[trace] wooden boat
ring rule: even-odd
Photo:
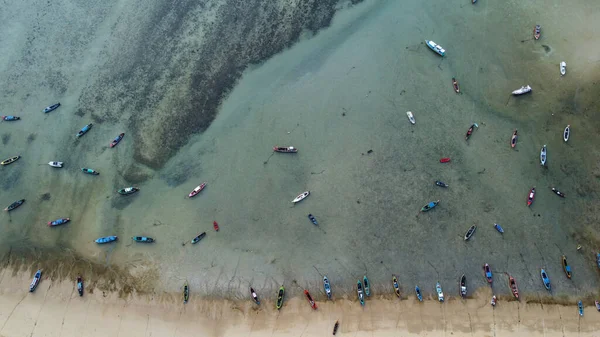
[[[311,222],[315,225],[318,225],[318,223],[316,219],[312,214],[308,214],[308,217]]]
[[[284,300],[284,296],[285,290],[283,286],[283,284],[279,289],[276,303],[276,307],[278,310],[281,309]]]
[[[446,188],[449,186],[447,184],[441,181],[437,180],[436,179],[435,184],[438,186]]]
[[[502,227],[498,224],[494,224],[494,228],[499,232],[502,234],[504,233],[504,231]]]
[[[494,308],[497,302],[497,297],[494,295],[493,295],[491,300],[491,304]]]
[[[156,240],[150,237],[140,236],[133,236],[132,239],[133,241],[143,243],[154,243],[155,241]]]
[[[58,168],[62,168],[63,166],[63,162],[60,162],[52,161],[48,163],[50,166]]]
[[[563,137],[563,138],[566,143],[569,139],[570,135],[570,125],[567,125],[564,130]]]
[[[70,218],[60,218],[58,219],[53,221],[47,222],[48,226],[56,226],[68,223],[70,220]]]
[[[273,151],[283,153],[297,153],[298,151],[297,149],[292,146],[286,147],[273,146]]]
[[[509,274],[509,286],[513,295],[516,299],[519,299],[519,294],[515,279],[511,276]]]
[[[477,227],[475,226],[477,225],[474,225],[469,228],[464,237],[465,242],[466,241],[470,239],[474,233]]]
[[[395,275],[393,275],[392,280],[393,287],[396,295],[397,295],[400,299],[401,295],[397,278]]]
[[[121,133],[111,142],[109,146],[112,148],[116,146],[123,138],[125,134],[126,133]]]
[[[536,191],[534,186],[530,191],[529,196],[528,194],[527,204],[528,208],[533,203],[535,196]]]
[[[552,186],[552,191],[559,196],[563,198],[567,197],[566,196],[565,194],[561,192],[557,189],[553,187]]]
[[[468,130],[466,134],[465,139],[467,141],[469,139],[473,132],[475,127],[478,127],[478,125],[477,123],[473,123]]]
[[[583,316],[584,314],[584,308],[581,300],[579,300],[578,303],[578,311],[580,316]]]
[[[215,221],[213,221],[213,226],[216,232],[217,231],[218,233],[219,229],[219,226],[217,222]]]
[[[324,276],[323,279],[323,283],[324,289],[329,300],[330,299],[332,298],[332,294],[330,282],[327,277],[328,276]]]
[[[130,195],[135,193],[139,191],[139,188],[133,187],[127,187],[125,188],[119,189],[117,192],[122,195]]]
[[[76,135],[77,139],[85,134],[92,128],[93,124],[91,123],[83,127]]]
[[[444,302],[444,295],[442,289],[442,288],[439,282],[437,282],[436,286],[436,290],[438,297],[438,301],[440,302]]]
[[[485,277],[486,277],[487,282],[491,284],[493,281],[493,277],[491,269],[489,265],[489,264],[486,263],[483,267]]]
[[[198,242],[206,236],[206,232],[203,232],[191,240],[191,243],[194,244],[198,243]]]
[[[416,123],[413,113],[411,111],[407,111],[406,113],[408,118],[410,122],[410,123],[414,125]]]
[[[447,163],[451,161],[451,158],[445,157],[446,158],[442,158],[440,159],[440,163]]]
[[[538,40],[541,36],[541,27],[540,25],[536,25],[533,30],[533,36],[535,40]]]
[[[78,276],[76,280],[77,289],[80,297],[83,296],[84,288],[83,280],[81,276]]]
[[[415,293],[417,298],[421,303],[423,300],[422,294],[419,287],[417,286],[415,286]]]
[[[370,295],[370,284],[366,275],[363,278],[364,288],[365,294],[368,298]]]
[[[434,201],[430,202],[426,205],[421,208],[421,212],[426,212],[432,209],[437,206],[440,202],[440,200],[436,200],[438,201]]]
[[[567,278],[571,279],[572,275],[571,267],[568,265],[567,260],[565,255],[561,255],[563,256],[561,257],[563,269],[567,277]]]
[[[199,193],[206,187],[207,183],[205,182],[204,182],[203,183],[195,188],[194,189],[194,190],[189,193],[188,197],[190,197],[190,198],[195,196]]]
[[[512,136],[511,141],[511,147],[514,148],[515,148],[517,141],[518,136],[517,135],[517,129],[515,129]]]
[[[103,244],[108,243],[119,240],[117,236],[108,236],[106,237],[102,237],[95,240],[96,243],[101,244]]]
[[[559,67],[561,75],[562,76],[564,76],[566,73],[566,62],[562,61],[561,63],[560,61]]]
[[[521,95],[528,93],[532,91],[532,88],[528,85],[524,86],[522,86],[522,87],[516,90],[512,91],[512,94],[516,96]]]
[[[358,279],[357,286],[357,292],[358,298],[360,302],[361,305],[364,306],[364,298],[362,282],[359,280]]]
[[[292,200],[293,203],[297,203],[303,200],[308,196],[309,196],[310,192],[311,191],[305,191]]]
[[[250,286],[250,290],[253,301],[258,305],[260,305],[260,302],[257,295],[255,290],[251,287]]]
[[[184,302],[182,303],[188,303],[189,299],[189,288],[188,283],[189,282],[185,281],[183,291],[183,296]]]
[[[462,298],[466,298],[467,294],[466,278],[465,274],[463,274],[460,279],[459,282],[459,291],[461,295]]]
[[[540,272],[541,277],[544,285],[547,290],[550,291],[551,291],[551,286],[549,278],[545,270],[542,268]]]
[[[460,89],[457,81],[453,76],[452,80],[452,84],[455,92],[458,93],[460,92]]]
[[[445,51],[441,46],[436,44],[435,42],[429,40],[425,40],[426,44],[431,50],[435,52],[439,55],[443,57],[445,56]]]
[[[5,208],[4,211],[11,211],[21,206],[25,201],[25,199],[22,199],[14,202],[10,205]]]
[[[2,166],[8,165],[15,162],[16,161],[22,157],[19,155],[13,157],[3,160],[5,161],[0,162],[0,165],[4,165]]]
[[[37,287],[41,279],[42,271],[42,269],[41,269],[36,272],[30,285],[29,292],[34,292]]]
[[[51,105],[43,109],[44,114],[45,113],[48,113],[56,109],[61,105],[59,101],[58,103]]]
[[[308,290],[306,290],[305,288],[304,293],[309,303],[314,310],[318,309],[317,308],[317,306],[315,302],[310,294]]]
[[[337,331],[339,327],[339,321],[336,321],[333,328],[333,335],[336,335]]]
[[[542,166],[545,166],[547,161],[547,148],[546,144],[544,144],[541,150],[540,155],[540,162]]]

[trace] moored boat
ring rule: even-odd
[[[281,309],[284,300],[284,296],[285,290],[283,286],[283,284],[279,289],[276,303],[276,307],[278,310]]]
[[[542,268],[540,272],[541,277],[545,288],[549,291],[551,291],[551,287],[550,280],[545,270],[545,269]]]
[[[570,125],[567,125],[564,130],[563,137],[563,139],[566,143],[569,139],[570,135]]]
[[[598,311],[600,311],[600,303],[597,299],[595,302],[595,305]]]
[[[564,76],[566,73],[566,62],[562,61],[561,63],[560,61],[559,67],[561,75],[562,76]]]
[[[116,146],[123,138],[125,134],[126,133],[121,133],[111,142],[109,146],[112,148]]]
[[[557,189],[553,187],[551,188],[554,193],[563,198],[565,198],[566,195],[565,194],[561,192]]]
[[[310,294],[308,290],[307,291],[305,288],[304,293],[311,307],[315,310],[317,309],[317,306],[315,302]]]
[[[336,321],[333,328],[333,335],[336,335],[337,331],[339,327],[339,321]]]
[[[51,105],[43,109],[44,114],[45,113],[48,113],[56,109],[61,105],[59,101],[58,103]]]
[[[14,202],[10,205],[5,208],[4,211],[11,211],[21,206],[25,201],[25,199],[21,199]]]
[[[513,295],[516,299],[519,299],[519,294],[515,279],[511,276],[509,274],[509,286]]]
[[[457,81],[453,76],[452,80],[452,84],[455,92],[458,93],[460,92],[460,89]]]
[[[214,230],[218,232],[220,228],[219,227],[218,223],[215,221],[213,221],[213,228],[216,229]]]
[[[437,282],[436,285],[436,290],[439,302],[444,302],[444,295],[442,289],[442,288],[439,282]]]
[[[504,232],[503,228],[498,224],[497,225],[495,222],[494,227],[499,233],[503,234]]]
[[[183,289],[183,296],[184,302],[182,303],[188,303],[189,299],[189,286],[187,281],[185,281]]]
[[[308,196],[309,196],[310,192],[311,191],[305,191],[292,200],[293,203],[297,203],[303,200]]]
[[[359,280],[358,279],[357,286],[357,292],[358,298],[360,302],[361,305],[364,306],[364,298],[362,282]]]
[[[20,117],[16,116],[0,116],[1,119],[5,121],[15,121],[20,120]]]
[[[311,222],[315,225],[318,225],[318,223],[316,219],[312,214],[308,214],[308,217]]]
[[[443,57],[445,56],[445,49],[444,49],[439,45],[434,42],[429,40],[425,40],[426,44],[430,49],[438,54]]]
[[[88,174],[95,175],[99,175],[99,172],[96,171],[92,169],[88,168],[81,168],[81,171]]]
[[[464,237],[464,240],[467,241],[471,238],[475,231],[477,227],[475,226],[477,225],[474,225],[469,228]]]
[[[494,308],[497,302],[497,297],[494,295],[493,295],[491,300],[491,304]]]
[[[459,282],[459,290],[462,298],[466,298],[467,294],[466,278],[465,274],[463,274],[460,279]]]
[[[567,278],[571,279],[572,275],[571,267],[569,266],[565,255],[561,255],[563,256],[561,257],[563,269],[567,277]]]
[[[446,158],[442,158],[440,159],[440,163],[447,163],[451,161],[451,158],[445,157]]]
[[[438,186],[443,187],[445,188],[449,186],[445,183],[441,181],[437,180],[436,179],[435,184]]]
[[[41,279],[42,271],[42,269],[39,269],[35,274],[32,281],[30,285],[29,292],[34,292],[37,287]]]
[[[155,242],[155,239],[151,238],[152,237],[138,236],[133,236],[132,239],[133,241],[143,243],[151,243]]]
[[[487,282],[491,284],[493,281],[493,277],[491,269],[489,265],[489,264],[486,263],[483,267],[485,277],[487,281]]]
[[[432,201],[430,202],[426,205],[421,208],[421,212],[426,212],[432,209],[437,206],[440,202],[440,200],[436,200],[438,201]]]
[[[423,301],[423,297],[419,287],[417,286],[415,286],[415,292],[417,299],[421,302]]]
[[[200,193],[206,186],[207,184],[208,183],[204,182],[203,183],[195,188],[189,193],[188,197],[193,197]]]
[[[547,148],[546,144],[544,144],[540,152],[540,162],[542,166],[545,166],[547,161]]]
[[[324,289],[329,300],[330,299],[332,298],[332,294],[330,282],[326,275],[325,277],[324,275],[323,279],[323,283]]]
[[[512,94],[516,96],[521,95],[528,93],[532,91],[532,88],[528,85],[524,86],[522,86],[522,87],[516,90],[512,91]]]
[[[194,244],[198,243],[198,242],[206,236],[206,232],[203,232],[191,240],[191,243]]]
[[[598,268],[600,268],[600,252],[596,253],[596,260]]]
[[[370,284],[366,275],[363,278],[364,288],[365,294],[368,298],[370,295]]]
[[[80,297],[83,296],[84,288],[83,280],[81,276],[78,276],[76,280],[76,284],[78,292]]]
[[[3,160],[4,161],[0,162],[0,165],[4,165],[2,166],[8,165],[15,162],[16,161],[22,157],[19,155]]]
[[[541,36],[541,27],[540,25],[536,25],[533,30],[533,36],[535,40],[538,40]]]
[[[392,275],[392,282],[395,294],[400,298],[401,296],[401,294],[397,278],[395,275]]]
[[[250,290],[253,301],[258,305],[260,304],[260,302],[257,295],[256,291],[251,287],[250,286]]]
[[[531,206],[534,200],[536,191],[534,186],[530,191],[529,196],[528,194],[527,205],[528,207]]]
[[[135,193],[139,191],[139,188],[133,187],[127,187],[125,188],[119,189],[117,192],[122,195],[129,195]]]
[[[103,244],[108,243],[119,240],[117,236],[108,236],[106,237],[101,237],[95,240],[96,243],[101,244]]]
[[[62,168],[63,166],[63,162],[52,161],[48,163],[50,166],[58,168]]]
[[[579,300],[578,303],[578,310],[579,316],[583,316],[584,314],[584,307],[581,300]]]
[[[409,120],[411,124],[415,124],[416,123],[413,113],[411,111],[407,111],[406,113]]]
[[[517,143],[517,137],[518,139],[517,133],[517,129],[515,129],[511,138],[511,147],[514,148],[515,148],[515,147]]]
[[[469,139],[473,132],[476,127],[478,128],[478,124],[477,123],[473,123],[468,130],[465,137],[465,140],[469,140]]]
[[[75,135],[79,138],[85,134],[92,128],[93,124],[91,123],[86,125]]]
[[[273,151],[283,153],[297,153],[298,151],[297,149],[292,146],[284,147],[274,146],[273,149]]]
[[[70,218],[60,218],[58,219],[53,221],[47,222],[48,226],[56,226],[60,225],[65,224],[70,221]]]

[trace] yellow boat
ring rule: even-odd
[[[0,161],[0,165],[7,165],[12,163],[16,161],[21,157],[19,156],[14,156],[16,157],[9,158],[1,162]]]

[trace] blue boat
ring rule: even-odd
[[[434,42],[429,40],[425,40],[426,43],[429,48],[438,54],[443,57],[445,56],[445,49],[438,45]]]
[[[421,293],[420,288],[417,286],[415,286],[415,290],[416,296],[421,303],[423,301],[423,297]]]
[[[131,239],[137,242],[146,243],[152,243],[156,241],[154,239],[150,237],[140,236],[135,236]]]
[[[432,209],[438,205],[440,201],[441,200],[436,200],[438,201],[434,201],[430,202],[426,205],[421,208],[421,212],[426,212]]]
[[[76,136],[76,137],[80,137],[87,133],[92,127],[94,125],[91,123],[85,126],[80,130]]]
[[[503,228],[498,224],[494,224],[494,228],[500,233],[503,234],[504,232]]]
[[[308,217],[310,220],[314,225],[318,225],[318,223],[314,216],[312,214],[308,214]]]
[[[81,168],[82,172],[89,174],[95,175],[99,175],[99,172],[96,171],[92,169],[88,168]]]
[[[117,240],[119,238],[116,236],[108,236],[106,237],[102,237],[95,240],[96,243],[100,244],[109,243]]]
[[[598,268],[600,268],[600,253],[597,253],[596,257]]]
[[[44,113],[48,113],[55,110],[56,109],[61,105],[60,103],[56,103],[56,104],[51,105],[43,109],[43,111]]]
[[[370,285],[367,277],[366,274],[363,278],[364,287],[365,293],[365,295],[369,297],[370,295]]]
[[[327,276],[325,276],[323,277],[324,289],[327,295],[328,299],[331,299],[332,295],[330,284],[329,280],[328,280]]]
[[[41,269],[37,271],[30,285],[30,287],[29,292],[33,292],[37,287],[41,279],[42,270]]]
[[[61,218],[56,220],[48,222],[48,226],[56,226],[60,225],[65,224],[70,221],[70,218]]]
[[[584,315],[584,308],[581,300],[579,300],[578,303],[578,307],[579,315],[582,316]]]
[[[7,121],[13,121],[20,120],[20,117],[14,116],[1,116],[2,120]]]
[[[542,267],[540,274],[541,272],[541,277],[544,285],[547,290],[550,291],[551,291],[551,286],[549,278],[545,270]]]

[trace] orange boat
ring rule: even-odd
[[[519,294],[515,279],[511,276],[509,274],[509,286],[511,290],[511,291],[516,299],[519,299]]]
[[[452,78],[452,81],[453,87],[456,93],[459,93],[460,91],[459,85],[458,84],[455,78]]]
[[[308,301],[312,308],[316,310],[317,308],[317,306],[315,302],[312,298],[308,290],[304,290],[304,293],[307,298]]]
[[[213,221],[213,226],[216,232],[217,231],[218,233],[219,229],[219,226],[217,222],[215,221]]]

